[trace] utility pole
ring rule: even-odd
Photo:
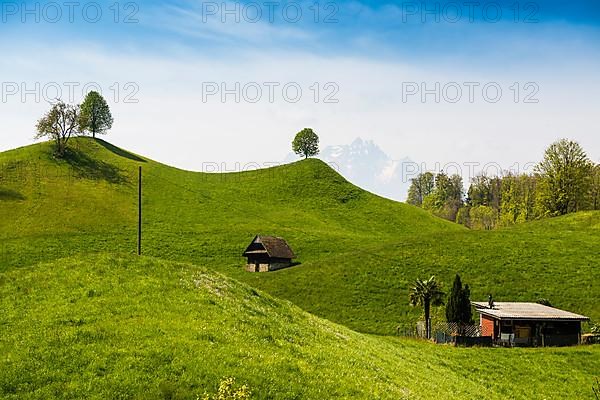
[[[137,249],[137,253],[140,257],[142,250],[142,166],[139,166],[138,183],[138,226]]]

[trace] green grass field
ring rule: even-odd
[[[256,399],[318,399],[341,398],[379,399],[437,399],[441,397],[456,399],[591,399],[592,373],[600,371],[600,346],[560,349],[485,349],[438,346],[420,341],[362,334],[312,315],[293,305],[214,272],[212,268],[175,263],[152,258],[129,256],[97,255],[88,257],[80,256],[8,271],[0,276],[0,398],[7,399],[85,398],[90,399],[194,399],[206,391],[213,392],[222,377],[235,377],[237,382],[249,385]]]
[[[410,282],[435,274],[449,287],[456,272],[471,286],[473,300],[486,299],[491,292],[498,301],[534,301],[541,297],[550,299],[554,305],[599,319],[600,276],[598,248],[600,243],[600,213],[581,213],[490,232],[472,231],[434,217],[417,208],[377,197],[350,184],[322,162],[311,160],[265,170],[228,174],[204,174],[183,171],[132,155],[105,142],[82,138],[73,142],[74,151],[68,161],[54,161],[49,143],[34,145],[0,154],[0,212],[10,217],[0,220],[1,257],[0,271],[72,255],[105,252],[133,254],[136,246],[137,166],[142,165],[144,172],[144,255],[204,265],[281,298],[290,300],[307,311],[362,332],[390,335],[397,326],[418,320],[420,310],[409,308],[407,298]],[[258,233],[285,237],[300,258],[301,266],[268,274],[250,274],[243,271],[244,260],[240,255],[249,241]]]
[[[183,171],[137,156],[102,141],[83,138],[74,140],[67,160],[54,160],[49,142],[0,153],[0,398],[192,398],[215,389],[222,377],[233,376],[252,387],[256,398],[343,398],[438,399],[441,392],[457,399],[590,399],[593,376],[600,375],[599,346],[562,349],[460,349],[392,337],[398,325],[408,326],[419,318],[421,310],[408,307],[408,291],[412,280],[436,274],[448,289],[456,272],[471,286],[473,300],[484,299],[492,292],[497,301],[534,301],[544,296],[556,306],[600,320],[600,255],[600,213],[580,213],[494,231],[470,231],[411,206],[384,199],[353,186],[318,159],[264,170],[227,174],[206,174]],[[286,237],[302,264],[272,273],[244,273],[242,251],[257,233]],[[142,165],[144,181],[144,257],[136,258],[137,168]]]

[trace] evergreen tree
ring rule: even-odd
[[[472,323],[472,310],[470,298],[470,288],[468,284],[466,284],[462,292],[461,301],[461,323],[468,324]]]
[[[457,323],[461,321],[460,308],[462,300],[462,290],[463,292],[462,284],[460,276],[456,274],[452,289],[449,295],[445,310],[447,322],[453,322]]]
[[[446,316],[447,322],[462,324],[469,324],[472,320],[472,311],[470,301],[470,289],[468,285],[463,288],[460,276],[456,274],[452,289],[449,295],[446,307]]]

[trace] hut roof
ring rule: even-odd
[[[488,302],[472,302],[477,312],[499,319],[545,320],[563,320],[584,321],[589,319],[588,317],[536,303],[510,302],[493,302],[493,308],[489,308]]]
[[[295,258],[295,255],[285,240],[282,238],[271,236],[267,236],[257,235],[242,255],[245,256],[253,254],[266,254],[270,257],[275,258],[284,258],[291,259]]]

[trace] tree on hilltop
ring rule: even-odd
[[[43,137],[47,137],[55,141],[55,155],[58,157],[63,157],[67,148],[67,144],[70,138],[78,133],[78,124],[80,108],[76,105],[67,104],[60,100],[52,105],[50,110],[37,122],[36,127],[37,133],[34,139],[39,139]]]
[[[96,138],[96,134],[104,134],[112,128],[113,121],[114,121],[107,103],[103,97],[97,91],[90,91],[86,96],[81,106],[81,110],[79,120],[79,128],[81,132],[87,132],[91,133],[93,138]]]
[[[309,157],[317,155],[319,152],[319,138],[314,131],[310,128],[306,128],[301,131],[297,133],[293,141],[292,146],[293,151],[297,154],[304,157],[306,159]]]

